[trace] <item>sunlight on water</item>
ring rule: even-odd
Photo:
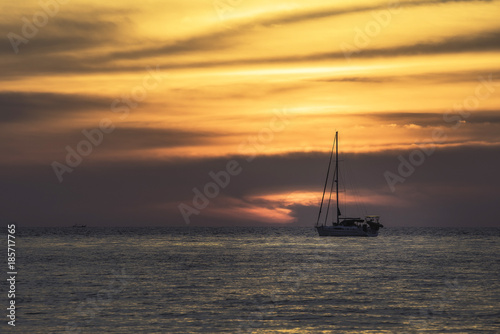
[[[23,230],[19,238],[19,300],[18,321],[14,332],[25,333],[138,333],[405,333],[454,333],[495,332],[499,330],[499,280],[499,230],[403,229],[387,229],[377,238],[319,238],[313,229],[294,228],[196,229],[91,229],[76,232],[70,229]]]

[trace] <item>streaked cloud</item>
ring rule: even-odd
[[[38,92],[5,92],[0,92],[0,104],[2,108],[0,115],[0,122],[28,122],[38,120],[62,117],[69,113],[87,111],[95,109],[100,109],[109,108],[110,101],[104,97],[92,96],[88,96],[80,94],[65,94]]]
[[[96,218],[99,224],[132,225],[139,220],[155,224],[183,224],[177,205],[192,199],[192,189],[211,181],[207,173],[222,169],[230,158],[241,162],[243,172],[193,221],[200,225],[292,224],[309,227],[317,209],[316,197],[321,188],[334,130],[340,131],[342,155],[362,185],[358,195],[395,225],[467,224],[477,212],[492,214],[498,178],[494,175],[500,143],[500,65],[500,26],[498,19],[500,0],[341,1],[333,3],[320,0],[267,2],[260,0],[240,1],[226,17],[217,11],[211,2],[148,1],[144,3],[101,3],[94,0],[75,0],[63,5],[16,53],[6,35],[10,33],[22,34],[23,24],[43,9],[36,0],[15,3],[3,1],[0,25],[4,38],[0,46],[0,127],[2,131],[0,174],[2,210],[8,218],[35,224],[63,225],[77,216],[85,223]],[[60,185],[52,169],[51,162],[65,162],[69,149],[88,139],[83,132],[97,129],[104,118],[114,126]],[[382,175],[398,167],[399,159],[422,147],[433,150],[421,167],[392,193]],[[162,82],[144,93],[141,89],[149,68],[158,68]],[[117,99],[128,110],[126,114],[117,113],[112,106]],[[343,45],[352,45],[358,50],[347,57]],[[446,138],[438,143],[432,137],[437,130]],[[144,97],[130,101],[133,92]]]

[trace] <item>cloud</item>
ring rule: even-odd
[[[127,17],[133,10],[97,8],[89,5],[84,8],[66,7],[61,8],[56,16],[50,17],[44,26],[38,27],[34,36],[28,36],[26,44],[22,43],[18,45],[18,53],[16,53],[8,37],[0,45],[0,57],[2,61],[0,66],[4,79],[26,76],[42,76],[48,73],[79,73],[92,70],[96,64],[92,61],[91,56],[103,48],[114,48],[125,47],[128,43],[137,45],[136,41],[130,37],[126,39],[117,38],[132,28],[132,21]],[[41,7],[24,9],[26,11],[4,16],[5,21],[0,24],[0,28],[6,34],[15,34],[23,37],[23,27],[25,23],[22,18],[30,21],[34,13],[41,10]]]
[[[132,127],[118,127],[107,140],[105,149],[110,152],[117,150],[130,150],[158,148],[164,148],[188,146],[200,146],[209,144],[213,140],[220,139],[225,134],[197,131],[192,131],[176,129],[160,128]]]
[[[265,195],[293,193],[308,191],[322,191],[329,153],[312,153],[260,157],[249,163],[242,157],[202,159],[109,161],[90,163],[85,162],[59,184],[49,165],[19,166],[15,168],[0,165],[0,206],[4,219],[17,221],[22,225],[54,225],[63,226],[76,223],[85,223],[92,226],[109,225],[135,226],[154,225],[184,225],[177,206],[180,202],[192,205],[194,187],[203,190],[204,185],[213,181],[208,172],[224,170],[228,159],[237,159],[243,171],[232,178],[229,184],[208,207],[192,217],[193,225],[260,225],[268,218],[272,225],[273,209],[277,209],[274,222],[290,217],[298,221],[294,224],[313,227],[318,209],[315,205],[290,204],[288,199],[281,205]],[[499,162],[498,147],[462,147],[437,150],[402,183],[396,185],[396,193],[391,193],[384,177],[386,171],[397,172],[400,154],[407,159],[411,151],[364,154],[343,154],[342,171],[355,176],[358,192],[375,194],[382,199],[367,204],[367,211],[380,214],[388,226],[473,226],[477,224],[495,224],[488,218],[495,216],[497,205],[496,195],[500,180],[496,176]]]
[[[319,82],[331,82],[336,83],[340,82],[353,83],[382,83],[407,82],[432,83],[436,84],[464,82],[473,82],[477,83],[479,75],[478,71],[465,71],[460,73],[446,72],[440,72],[424,73],[400,75],[355,76],[343,76],[320,78],[306,81]],[[487,77],[491,74],[492,78],[498,78],[500,75],[500,71],[494,70],[484,74],[483,77]]]
[[[450,4],[459,2],[464,3],[481,2],[488,3],[493,0],[418,0],[416,1],[400,1],[384,2],[373,5],[348,7],[341,8],[335,7],[329,7],[317,8],[307,11],[295,13],[278,15],[261,19],[255,24],[266,25],[289,24],[319,19],[364,12],[371,12],[377,10],[393,9],[409,7]]]
[[[450,110],[443,110],[443,112],[412,112],[408,111],[394,112],[379,112],[363,114],[358,114],[359,116],[371,119],[373,119],[386,124],[395,124],[395,126],[402,126],[412,124],[421,127],[438,127],[442,126],[449,127],[455,126],[457,122],[446,122],[444,118],[445,113],[449,113],[450,117],[457,114],[456,112],[452,112],[450,107]],[[467,123],[476,125],[487,124],[496,124],[500,123],[500,111],[492,110],[478,110],[471,113],[470,116],[465,119]],[[464,117],[460,117],[461,120]]]
[[[181,39],[175,41],[163,42],[158,41],[153,44],[161,44],[160,46],[148,47],[143,47],[139,49],[124,51],[113,52],[101,57],[97,57],[97,60],[110,61],[120,59],[137,59],[150,57],[182,54],[192,52],[201,53],[199,52],[214,51],[228,48],[234,45],[233,43],[229,42],[228,38],[234,35],[231,31],[217,31]]]
[[[134,29],[134,23],[127,17],[132,15],[132,10],[113,13],[109,10],[94,8],[83,13],[61,12],[26,45],[23,45],[22,52],[16,56],[8,42],[0,45],[0,54],[4,60],[1,69],[4,77],[32,76],[50,73],[102,73],[143,70],[143,66],[136,65],[133,61],[143,60],[148,58],[176,56],[160,65],[165,69],[205,68],[225,66],[305,62],[344,59],[345,55],[341,50],[333,52],[319,52],[306,55],[295,55],[215,60],[199,60],[179,61],[179,55],[192,54],[199,56],[216,51],[229,50],[243,44],[242,36],[254,33],[256,27],[268,26],[272,27],[317,19],[387,8],[387,4],[383,3],[362,7],[330,8],[316,8],[310,11],[294,13],[272,13],[247,21],[238,22],[233,29],[223,30],[210,27],[203,32],[186,37],[168,40],[154,40],[135,37],[129,33]],[[412,44],[380,49],[365,49],[352,56],[363,58],[428,54],[497,51],[500,47],[497,42],[500,36],[500,31],[492,30],[470,35],[451,37],[438,42],[424,41]],[[490,2],[488,1],[454,1],[416,1],[400,3],[401,7],[406,7],[463,2]],[[14,20],[2,25],[3,31],[16,31],[20,29],[19,22]],[[91,15],[92,23],[84,18]],[[120,24],[116,24],[116,17],[120,17]]]
[[[485,31],[475,34],[460,36],[449,37],[438,42],[421,42],[409,45],[398,46],[390,48],[378,49],[371,49],[363,50],[355,57],[368,57],[391,56],[402,56],[409,55],[432,54],[458,53],[471,52],[481,52],[496,51],[500,50],[500,45],[498,41],[500,38],[500,30],[492,30],[488,31]]]
[[[254,18],[248,21],[232,22],[235,26],[230,30],[216,30],[176,41],[171,41],[158,46],[110,53],[101,59],[105,60],[128,59],[134,59],[146,57],[165,56],[191,52],[202,52],[227,49],[240,43],[239,38],[260,26],[273,27],[277,25],[292,24],[324,18],[398,7],[408,7],[443,4],[461,2],[491,2],[491,0],[433,0],[429,1],[394,2],[392,7],[385,3],[367,6],[336,8],[325,7],[294,13],[277,14],[273,13]],[[392,49],[362,51],[366,56],[397,55],[419,52],[435,53],[442,52],[461,52],[465,48],[471,48],[471,51],[498,50],[500,46],[494,41],[498,41],[498,31],[493,31],[474,36],[464,44],[460,43],[463,37],[452,38],[442,45],[438,43],[424,43]],[[186,64],[185,67],[205,67],[223,65],[270,63],[274,61],[280,62],[287,61],[286,57],[234,60],[211,62],[202,62]],[[332,53],[315,54],[307,56],[296,56],[287,59],[288,61],[306,61],[336,58],[345,58],[344,52]],[[178,67],[174,65],[172,69]]]
[[[387,77],[336,77],[334,78],[325,78],[312,80],[312,81],[319,82],[342,82],[361,83],[379,83],[386,82],[390,79]]]
[[[482,52],[481,61],[499,50],[500,31],[494,23],[484,22],[490,28],[470,27],[470,32],[437,40],[435,36],[415,38],[427,31],[412,32],[421,22],[410,25],[404,44],[367,48],[354,55],[383,69],[371,72],[328,72],[328,77],[316,79],[322,74],[296,76],[279,72],[282,67],[314,67],[320,62],[340,68],[346,65],[344,53],[333,44],[319,42],[317,48],[294,48],[296,35],[301,46],[318,24],[351,24],[348,15],[388,8],[383,1],[360,7],[318,7],[306,11],[274,12],[251,17],[252,12],[241,6],[242,20],[231,22],[232,28],[222,30],[212,26],[216,13],[206,4],[182,12],[135,14],[139,7],[124,10],[93,7],[80,11],[67,6],[15,55],[6,37],[0,47],[0,64],[4,86],[12,89],[0,92],[2,132],[0,175],[0,209],[4,217],[28,225],[61,225],[79,223],[91,225],[184,225],[177,204],[192,202],[194,188],[202,189],[211,179],[209,172],[223,170],[229,158],[237,160],[243,169],[208,207],[192,219],[194,225],[253,225],[294,220],[296,225],[311,226],[318,207],[306,199],[291,201],[287,193],[316,193],[322,189],[328,155],[317,152],[260,156],[250,163],[243,156],[221,157],[232,142],[216,129],[232,128],[235,137],[246,136],[257,123],[270,124],[268,111],[285,101],[297,113],[291,134],[283,134],[269,149],[296,150],[314,149],[318,135],[338,120],[352,132],[360,124],[365,150],[384,150],[369,154],[344,154],[342,164],[348,164],[357,177],[362,197],[369,198],[368,205],[393,225],[467,224],[495,214],[498,183],[497,173],[500,117],[497,110],[476,110],[455,130],[442,118],[446,110],[438,109],[460,93],[463,83],[477,81],[475,72],[460,72],[460,66],[451,53]],[[138,112],[127,122],[121,122],[96,150],[59,184],[50,165],[53,160],[64,161],[67,146],[75,147],[84,137],[82,129],[98,126],[97,110],[112,116],[109,105],[115,97],[102,96],[102,88],[91,81],[99,73],[113,85],[132,72],[141,71],[153,59],[164,70],[215,68],[234,65],[238,76],[223,75],[218,71],[179,71],[172,75],[164,94],[154,95],[158,105],[145,104],[144,114]],[[430,137],[434,127],[445,128],[449,138],[391,194],[383,175],[385,171],[397,172],[400,158],[420,149],[415,141]],[[407,63],[416,60],[426,73],[404,76],[405,69],[394,68],[394,57],[414,56]],[[23,21],[9,11],[0,21],[2,31],[19,33]],[[436,6],[477,1],[436,1],[401,1],[403,7]],[[431,74],[436,64],[423,55],[447,55],[451,63]],[[470,69],[474,66],[483,73],[500,74],[489,59],[482,64],[462,64]],[[165,22],[165,17],[195,16],[190,27]],[[421,97],[429,107],[421,112],[404,112],[417,107],[418,99],[404,101],[407,95]],[[215,154],[218,158],[181,158],[189,150],[189,154]],[[270,37],[294,36],[284,48]],[[363,103],[376,112],[363,114],[354,111]],[[464,31],[459,22],[450,20],[446,29]],[[465,17],[468,6],[457,6],[458,17]],[[476,15],[484,14],[488,7],[478,4]],[[480,107],[494,106],[496,96]],[[159,128],[168,120],[171,128]],[[282,77],[265,75],[274,71]],[[71,89],[79,94],[62,94]],[[353,112],[339,115],[339,109]],[[156,116],[162,120],[157,124],[152,118]],[[269,73],[258,67],[269,67]],[[196,128],[210,129],[201,133]]]
[[[102,7],[97,8],[89,4],[84,7],[72,7],[62,6],[56,15],[49,16],[46,24],[38,27],[34,25],[36,32],[32,37],[28,36],[29,43],[19,45],[19,53],[15,54],[9,40],[5,39],[6,43],[0,43],[0,55],[12,55],[16,57],[36,56],[66,52],[80,52],[90,49],[95,49],[107,45],[124,45],[128,41],[121,41],[115,37],[131,27],[132,23],[128,16],[137,12],[130,9],[109,9]],[[26,18],[30,23],[34,14],[41,11],[42,7],[26,9],[22,12],[8,15],[4,14],[3,21],[0,25],[0,30],[9,33],[13,33],[23,37],[23,27],[27,24],[21,19]]]
[[[400,45],[393,47],[374,49],[367,48],[362,50],[358,53],[353,54],[351,57],[358,58],[397,57],[406,56],[414,56],[456,53],[500,51],[500,44],[496,42],[500,39],[500,30],[491,30],[480,33],[460,36],[449,37],[436,42],[430,41],[424,41],[406,45]],[[160,65],[164,69],[182,69],[207,68],[229,66],[262,65],[266,65],[293,63],[308,63],[318,61],[345,60],[345,53],[342,51],[334,52],[320,52],[303,55],[294,55],[230,59],[203,61],[177,62],[169,62]],[[126,67],[122,70],[134,70],[134,67]],[[99,71],[96,67],[94,70]]]
[[[279,204],[273,203],[257,202],[252,198],[234,198],[221,196],[211,202],[209,207],[203,211],[203,215],[210,219],[218,219],[228,221],[238,221],[243,216],[248,221],[253,221],[254,224],[264,224],[268,225],[273,224],[282,224],[286,225],[292,223],[295,218],[291,216],[292,210]]]
[[[0,113],[0,122],[29,122],[62,117],[73,112],[77,112],[100,109],[107,110],[110,108],[110,99],[104,97],[96,96],[73,94],[48,93],[42,92],[18,92],[0,91],[0,103],[2,110]]]
[[[76,127],[61,128],[56,130],[52,127],[41,127],[37,130],[20,130],[16,128],[12,129],[8,128],[3,131],[4,136],[9,139],[0,142],[0,153],[4,158],[2,162],[7,165],[13,165],[37,163],[44,163],[49,164],[53,161],[58,161],[64,163],[68,153],[66,147],[68,146],[75,149],[80,142],[88,140],[88,136],[100,142],[93,150],[91,155],[85,160],[89,163],[98,163],[99,161],[119,158],[126,161],[132,157],[141,161],[149,150],[179,148],[187,146],[191,148],[198,146],[206,147],[214,141],[222,139],[225,134],[199,131],[191,131],[183,129],[140,127],[140,124],[135,124],[135,127],[115,126],[114,130],[109,134],[102,135],[100,140],[94,127],[89,127],[81,129]]]

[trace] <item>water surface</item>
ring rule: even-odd
[[[318,237],[313,228],[38,228],[19,230],[17,235],[18,291],[15,298],[18,308],[15,330],[3,322],[2,331],[26,333],[500,333],[500,284],[499,229],[383,228],[378,238],[344,238]],[[8,286],[3,282],[2,291]]]

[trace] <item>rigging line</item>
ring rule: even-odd
[[[334,182],[336,174],[334,171],[333,180],[331,186],[329,198],[328,203],[327,210],[325,218],[325,224],[326,226],[329,211],[330,207],[331,198],[333,191],[333,189],[335,182]]]
[[[338,133],[336,130],[335,142],[336,140],[336,148],[335,146],[336,154],[336,161],[335,170],[336,178],[334,178],[334,180],[336,184],[336,223],[339,224],[339,218],[340,214],[339,205],[339,195],[338,191],[339,181],[338,176],[339,178],[339,163],[338,144]]]
[[[323,202],[324,200],[324,196],[325,194],[328,181],[329,171],[330,173],[331,164],[333,157],[333,153],[335,146],[335,139],[334,141],[331,153],[328,167],[327,172],[324,188],[319,211],[317,221],[316,226],[318,226],[322,209]],[[330,195],[331,197],[331,194]]]

